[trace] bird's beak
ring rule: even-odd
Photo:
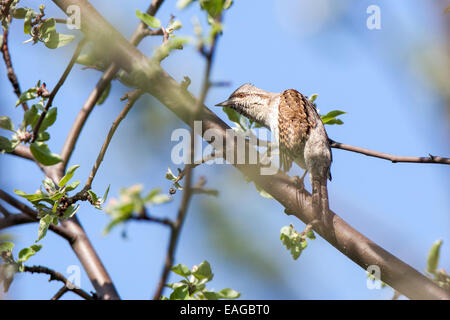
[[[231,104],[229,100],[225,100],[227,101],[224,101],[215,105],[216,106],[226,107],[230,105]]]

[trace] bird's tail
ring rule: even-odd
[[[326,225],[328,224],[328,218],[330,215],[328,214],[329,208],[328,194],[327,187],[327,176],[323,177],[312,177],[312,206],[313,210],[314,218]]]

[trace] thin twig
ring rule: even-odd
[[[48,111],[51,107],[54,99],[57,93],[64,83],[66,79],[73,67],[77,59],[80,54],[83,47],[88,40],[84,37],[78,44],[76,49],[70,61],[63,74],[54,88],[51,92],[48,98],[47,104],[46,104],[45,109],[41,114],[39,119],[33,131],[31,143],[35,142],[38,136],[39,130],[46,115]]]
[[[58,272],[48,268],[44,266],[24,266],[24,272],[37,273],[47,274],[51,276],[50,277],[49,281],[57,280],[58,281],[62,282],[67,289],[68,290],[73,292],[86,300],[93,300],[93,297],[89,294],[83,290],[77,287],[71,282],[62,274]]]
[[[174,225],[171,230],[169,244],[166,256],[162,274],[159,281],[158,286],[154,295],[153,300],[159,300],[161,296],[169,274],[170,270],[174,263],[174,259],[175,251],[179,238],[180,232],[184,222],[191,196],[191,190],[192,170],[188,168],[186,174],[184,181],[183,190],[183,195],[176,219]],[[186,167],[191,167],[191,164],[187,164]]]
[[[9,25],[4,29],[3,36],[3,40],[1,45],[1,49],[4,61],[6,66],[8,78],[13,88],[15,94],[16,94],[19,99],[22,93],[20,87],[20,85],[12,64],[11,57],[8,47],[8,43]],[[29,108],[26,102],[22,102],[22,107],[24,111],[27,111]],[[11,6],[12,1],[10,1],[6,6],[5,11],[7,15],[9,9],[10,4]],[[5,17],[6,21],[8,19],[10,24],[12,20],[11,16]]]
[[[69,291],[67,287],[66,286],[62,286],[64,287],[61,287],[58,291],[51,299],[52,300],[58,300],[68,291]]]
[[[139,98],[142,94],[142,90],[136,89],[127,95],[128,100],[125,106],[122,110],[119,115],[113,123],[110,129],[101,149],[99,153],[96,161],[91,171],[88,179],[85,185],[85,190],[90,189],[94,178],[97,172],[102,161],[113,136],[117,128],[121,122],[126,116],[135,103]]]
[[[335,148],[349,151],[362,154],[369,156],[383,159],[391,161],[393,163],[397,163],[401,162],[408,163],[423,163],[446,164],[450,164],[450,158],[446,158],[432,155],[431,154],[427,157],[418,157],[398,156],[384,153],[363,148],[349,145],[337,142],[329,139],[331,148]]]
[[[1,204],[0,207],[0,211],[6,219],[8,217],[11,215],[6,209],[7,208],[4,208]]]
[[[151,216],[148,214],[147,209],[146,207],[143,207],[141,211],[137,217],[132,217],[132,219],[141,221],[145,221],[163,224],[171,228],[172,230],[175,226],[175,222],[168,218],[162,218]]]

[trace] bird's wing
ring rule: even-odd
[[[316,125],[316,119],[312,113],[312,112],[309,100],[299,92],[293,89],[289,89],[281,92],[280,99],[278,116],[279,136],[280,162],[280,166],[282,170],[287,171],[291,168],[293,160],[299,158],[299,157],[304,158],[303,154],[304,145],[310,133],[311,128]]]

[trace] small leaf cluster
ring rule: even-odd
[[[169,166],[168,169],[165,175],[165,178],[173,182],[173,186],[170,190],[170,193],[173,194],[176,192],[173,188],[174,187],[179,190],[183,190],[183,189],[179,182],[181,180],[182,174],[182,170],[178,168],[177,167],[178,173],[178,174],[176,177],[175,175],[170,168]]]
[[[57,185],[47,176],[39,190],[32,194],[27,194],[20,190],[13,190],[16,194],[28,200],[38,212],[38,218],[40,219],[38,231],[38,238],[36,242],[41,240],[46,234],[51,224],[57,225],[59,221],[68,219],[74,215],[80,207],[74,203],[78,200],[89,200],[96,208],[101,209],[101,205],[106,199],[109,187],[107,189],[103,198],[98,198],[91,190],[87,191],[87,195],[76,196],[71,198],[67,193],[76,189],[81,181],[76,181],[69,183],[79,165],[74,165],[69,168]]]
[[[329,112],[325,115],[320,115],[320,116],[322,120],[323,124],[332,125],[336,124],[337,125],[342,125],[343,123],[342,119],[337,119],[337,117],[341,115],[346,113],[346,112],[339,110],[334,110]],[[313,94],[309,97],[309,100],[313,105],[317,110],[317,105],[315,102],[318,96],[318,94]]]
[[[292,256],[294,260],[298,259],[302,252],[307,246],[307,239],[311,239],[311,240],[315,239],[314,231],[310,230],[306,230],[304,232],[298,233],[294,228],[292,224],[288,225],[290,226],[285,226],[281,229],[280,234],[280,239],[283,245],[285,245],[288,250],[290,250]]]
[[[194,31],[196,35],[197,39],[197,47],[201,48],[205,45],[210,45],[217,34],[222,34],[223,30],[223,26],[219,18],[223,11],[229,9],[234,1],[231,0],[198,0],[201,9],[206,12],[207,16],[207,21],[210,27],[209,33],[205,36],[202,28],[198,20],[194,22]],[[180,9],[183,9],[197,0],[179,0],[176,6]]]
[[[48,97],[48,92],[45,87],[45,82],[41,85],[39,80],[36,86],[23,92],[16,103],[16,107],[26,101],[33,100],[40,96],[40,101],[32,105],[30,109],[25,112],[21,124],[16,130],[12,121],[8,116],[0,116],[0,128],[10,131],[14,134],[9,138],[0,135],[0,149],[11,153],[20,143],[30,143],[33,136],[33,129],[37,124],[42,114],[45,110],[44,104]],[[40,163],[46,166],[53,165],[62,161],[59,155],[52,153],[45,142],[50,139],[50,135],[46,130],[53,125],[57,117],[57,108],[53,107],[47,111],[39,128],[35,141],[30,144],[30,150],[36,160]]]
[[[427,262],[427,276],[434,282],[445,290],[450,291],[450,275],[446,273],[445,269],[438,269],[437,270],[440,256],[440,251],[443,241],[438,239],[432,246],[429,251]]]
[[[79,208],[79,205],[71,204],[68,197],[67,192],[73,191],[79,185],[80,181],[76,181],[70,184],[67,184],[72,177],[75,171],[80,166],[76,165],[69,168],[66,174],[56,186],[50,178],[46,177],[42,185],[39,190],[32,194],[27,194],[20,190],[13,190],[16,194],[28,200],[38,211],[38,218],[40,219],[38,233],[38,237],[37,241],[41,240],[46,234],[51,223],[57,225],[59,220],[64,220],[73,216]]]
[[[168,38],[163,44],[156,48],[153,54],[153,59],[158,62],[160,62],[166,58],[174,49],[183,50],[183,45],[189,42],[189,38],[185,37],[179,37],[174,35],[174,31],[182,28],[182,24],[180,20],[176,20],[172,17],[167,27],[162,30],[167,34]],[[136,10],[136,17],[146,24],[149,28],[158,29],[162,28],[161,21],[157,18],[146,13]]]
[[[41,5],[39,8],[39,12],[37,12],[31,8],[21,7],[23,8],[13,8],[12,14],[15,19],[24,19],[24,33],[32,37],[24,43],[33,42],[33,44],[40,42],[44,42],[45,46],[51,49],[55,49],[66,45],[74,40],[75,36],[56,32],[56,20],[53,18],[44,19],[45,14],[44,12],[45,6]]]
[[[133,218],[133,216],[137,217],[145,213],[145,205],[159,205],[172,200],[171,196],[164,194],[162,194],[160,189],[158,188],[152,190],[145,196],[141,195],[143,187],[142,185],[134,185],[128,188],[121,188],[120,193],[119,200],[111,199],[111,200],[106,208],[106,212],[111,218],[111,220],[106,227],[103,234],[109,233],[112,228]]]
[[[230,288],[225,288],[216,292],[206,288],[206,284],[212,280],[214,276],[212,272],[211,267],[208,261],[204,261],[197,266],[193,266],[192,270],[183,264],[179,264],[171,268],[171,271],[183,277],[184,279],[178,282],[166,284],[166,286],[172,289],[173,291],[168,298],[163,295],[160,300],[208,300],[231,299],[239,298],[240,293]]]
[[[0,256],[3,262],[0,266],[0,282],[3,282],[3,288],[4,292],[7,292],[13,280],[15,273],[24,271],[24,262],[37,253],[42,247],[42,245],[33,245],[28,248],[22,249],[19,253],[17,259],[14,259],[12,251],[14,244],[8,241],[2,241],[0,244]]]

